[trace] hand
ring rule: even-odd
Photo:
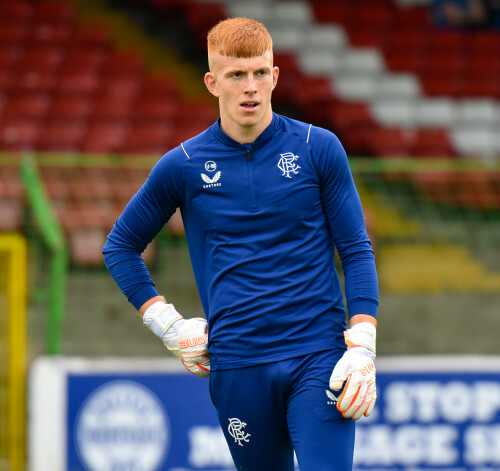
[[[210,373],[210,367],[209,356],[207,352],[208,346],[208,328],[206,320],[201,318],[185,319],[177,312],[172,304],[167,304],[161,300],[152,305],[144,312],[143,323],[164,342],[165,346],[176,356],[180,359],[185,367],[191,372],[201,377],[207,377]]]
[[[333,370],[330,380],[330,389],[339,391],[346,380],[347,382],[337,404],[337,409],[347,418],[359,419],[362,415],[369,416],[373,410],[376,400],[375,366],[373,361],[375,357],[375,344],[376,330],[375,326],[368,322],[364,322],[355,325],[345,332],[346,343],[348,348]]]
[[[187,369],[194,374],[201,377],[208,377],[210,373],[210,367],[209,356],[207,352],[208,346],[208,328],[206,320],[201,318],[194,318],[192,319],[181,319],[174,322],[171,329],[176,330],[173,333],[167,332],[163,339],[164,344],[173,354],[179,358]]]

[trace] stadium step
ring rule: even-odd
[[[379,278],[382,289],[388,293],[408,294],[415,293],[430,293],[449,292],[464,293],[468,292],[491,293],[500,291],[500,272],[492,272],[487,270],[464,246],[439,244],[435,245],[428,245],[403,244],[381,247],[377,252]]]

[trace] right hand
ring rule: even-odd
[[[168,304],[162,301],[158,301],[152,305],[144,312],[143,323],[162,340],[165,345],[173,354],[179,358],[187,369],[194,374],[201,377],[207,377],[210,373],[210,365],[208,351],[208,328],[206,320],[201,318],[185,319],[177,312],[172,304]]]

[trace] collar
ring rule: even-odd
[[[272,121],[257,138],[256,140],[251,143],[246,144],[242,144],[236,141],[227,135],[221,128],[220,121],[221,121],[220,116],[217,120],[212,126],[212,129],[217,139],[228,145],[232,147],[252,147],[264,143],[274,136],[276,130],[278,126],[280,120],[280,116],[273,112],[272,117]]]

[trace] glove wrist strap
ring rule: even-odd
[[[376,329],[374,325],[369,322],[361,322],[363,323],[356,324],[349,329],[344,332],[345,343],[349,347],[356,347],[361,346],[367,348],[374,356],[376,353]]]
[[[150,306],[145,312],[143,316],[143,323],[156,335],[162,340],[168,330],[173,323],[183,318],[174,308],[173,304],[168,304],[162,301],[158,301]]]

